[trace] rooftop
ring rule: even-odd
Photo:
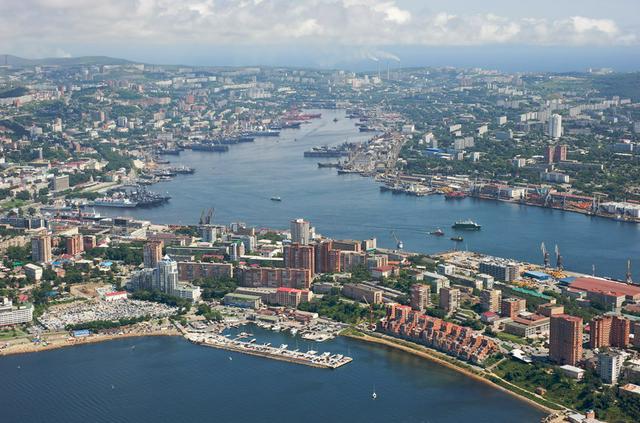
[[[640,286],[636,286],[604,279],[589,277],[577,277],[568,285],[572,288],[585,291],[611,294],[620,296],[623,295],[630,297],[640,298]]]

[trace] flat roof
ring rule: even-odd
[[[224,298],[230,297],[233,298],[242,299],[251,301],[260,300],[260,297],[258,296],[244,294],[236,293],[227,293]]]
[[[635,286],[619,282],[604,279],[589,277],[577,277],[568,285],[572,288],[585,291],[604,293],[610,293],[616,295],[624,295],[628,297],[640,298],[640,286]]]

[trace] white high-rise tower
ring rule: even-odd
[[[549,120],[549,134],[552,138],[557,139],[562,136],[562,116],[558,114],[553,114]]]

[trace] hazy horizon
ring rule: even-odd
[[[640,24],[636,18],[640,12],[640,2],[629,0],[613,0],[605,4],[595,0],[584,0],[579,3],[539,0],[534,7],[505,0],[488,0],[480,3],[470,0],[433,0],[426,2],[411,0],[307,0],[303,1],[271,0],[185,0],[177,3],[165,0],[107,0],[97,3],[86,0],[26,0],[0,4],[0,52],[30,58],[103,55],[147,63],[219,66],[238,66],[257,65],[375,70],[378,66],[402,67],[429,66],[487,67],[505,71],[582,71],[589,67],[610,67],[622,72],[640,69]]]

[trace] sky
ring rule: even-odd
[[[376,67],[383,63],[390,66],[443,65],[522,67],[547,66],[561,71],[586,66],[611,66],[629,70],[640,70],[640,0],[415,0],[0,0],[0,52],[31,58],[94,55],[106,55],[151,63],[172,63],[214,65],[280,65],[334,67]]]

